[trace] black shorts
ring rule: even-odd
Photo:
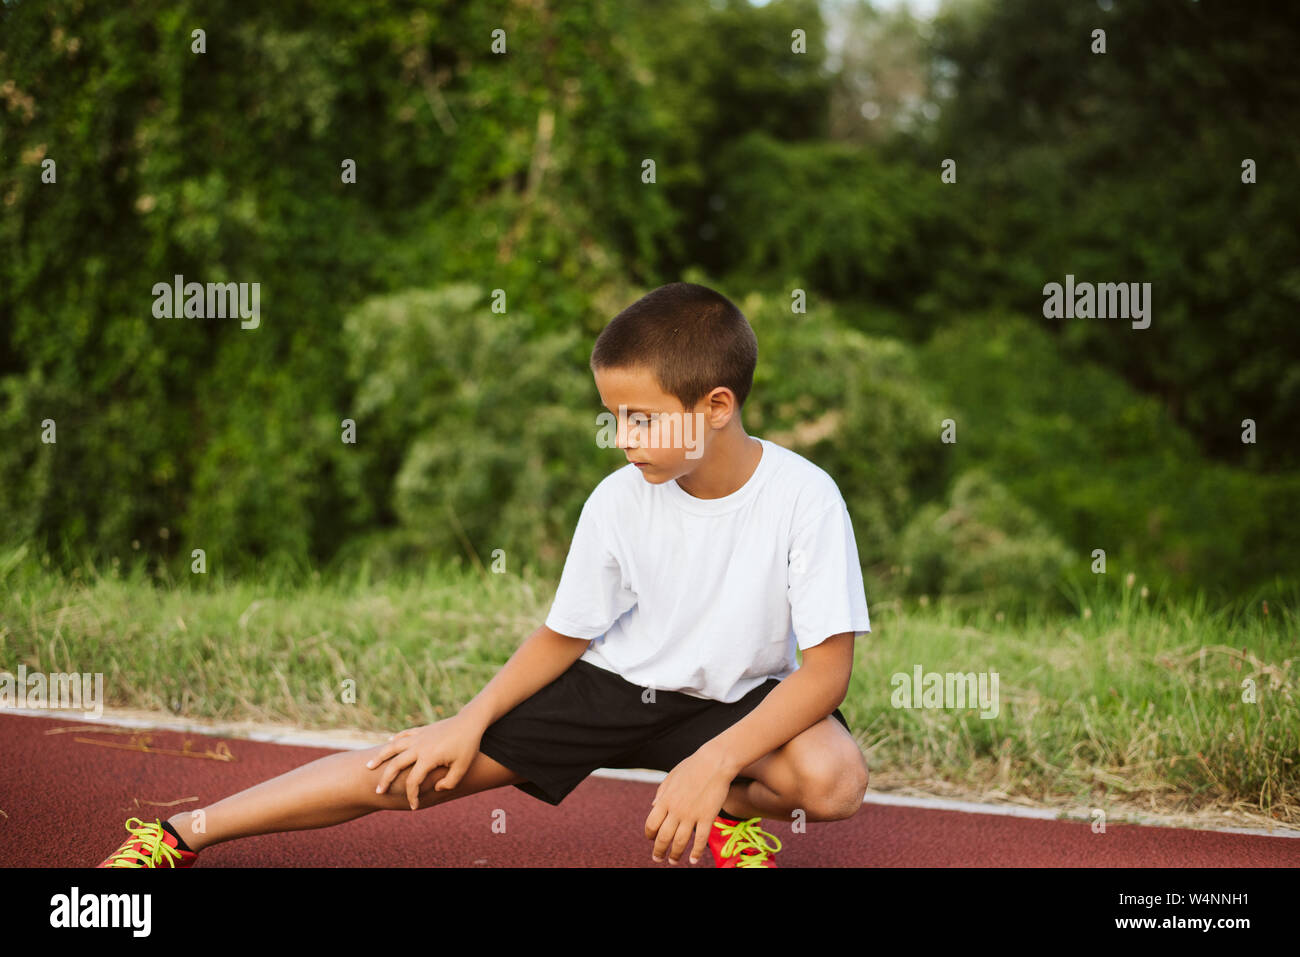
[[[551,805],[557,805],[596,768],[643,768],[668,772],[699,748],[747,715],[780,681],[771,677],[734,703],[727,703],[655,688],[652,701],[648,689],[629,682],[616,673],[579,659],[565,672],[490,725],[481,738],[480,751],[526,779],[513,786]],[[850,731],[847,721],[837,707],[832,715]]]

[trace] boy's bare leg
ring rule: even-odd
[[[787,800],[760,781],[747,779],[732,782],[723,806],[727,813],[733,814],[741,820],[757,817],[789,819],[797,805]]]
[[[869,779],[869,773],[859,747],[853,737],[833,718],[827,717],[780,747],[745,767],[731,785],[723,804],[724,810],[745,820],[756,816],[791,820],[795,811],[801,810],[809,821],[842,819],[856,812]]]
[[[194,812],[181,812],[167,819],[193,851],[237,838],[268,833],[332,826],[379,810],[411,810],[405,791],[410,767],[398,774],[385,795],[375,793],[388,761],[372,769],[364,765],[384,748],[380,745],[372,748],[328,755],[202,808],[201,818]],[[445,767],[434,768],[420,784],[419,809],[477,792],[521,782],[524,778],[480,752],[474,759],[461,781],[451,790],[433,791],[434,785],[448,774]]]

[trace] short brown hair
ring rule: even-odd
[[[733,392],[741,409],[750,391],[758,353],[757,338],[747,319],[729,299],[706,286],[676,281],[649,292],[615,316],[597,338],[590,361],[591,370],[647,368],[653,373],[661,390],[677,398],[688,411],[715,388],[726,387]]]

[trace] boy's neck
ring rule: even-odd
[[[761,441],[740,432],[732,437],[720,436],[710,443],[706,454],[692,472],[675,480],[680,488],[688,494],[699,499],[713,499],[725,497],[742,488],[756,470],[764,451]]]

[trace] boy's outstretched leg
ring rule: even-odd
[[[327,827],[380,810],[410,810],[405,788],[410,768],[401,770],[384,794],[375,793],[387,764],[371,769],[365,765],[382,750],[383,746],[328,755],[193,812],[178,812],[166,822],[183,844],[158,823],[148,823],[132,817],[126,825],[131,837],[100,867],[191,867],[200,849],[235,838],[282,831]],[[481,752],[476,755],[460,782],[451,789],[436,792],[433,787],[449,773],[444,766],[432,769],[420,784],[419,809],[477,792],[521,782],[525,779]]]
[[[237,838],[284,831],[319,828],[342,823],[378,810],[411,810],[405,794],[409,768],[399,773],[385,794],[374,793],[387,764],[367,769],[366,763],[383,749],[381,745],[369,749],[336,753],[316,760],[230,796],[196,812],[180,812],[168,820],[192,851]],[[445,767],[435,768],[426,775],[420,786],[419,809],[477,792],[520,782],[523,778],[481,752],[476,755],[459,784],[447,791],[433,791],[435,784],[449,773]]]

